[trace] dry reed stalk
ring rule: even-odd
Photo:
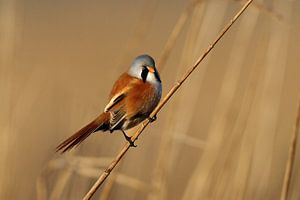
[[[202,139],[198,139],[199,135],[190,135],[190,130],[191,124],[195,116],[195,110],[199,107],[200,94],[207,70],[211,57],[208,57],[201,67],[200,71],[194,75],[193,79],[189,80],[188,88],[183,90],[180,95],[171,105],[170,111],[167,115],[168,123],[164,123],[164,128],[161,133],[159,151],[156,166],[154,170],[152,181],[153,186],[153,190],[151,194],[149,194],[148,200],[166,199],[167,191],[167,185],[166,181],[168,176],[172,174],[172,171],[177,164],[180,152],[185,148],[196,147],[198,152],[202,152],[206,142]],[[202,41],[209,41],[213,39],[215,34],[218,33],[223,25],[224,17],[229,3],[226,1],[217,1],[209,2],[205,1],[200,4],[197,4],[193,11],[187,32],[186,39],[180,64],[182,67],[177,70],[178,75],[182,73],[182,71],[187,69],[183,65],[190,65],[190,61],[195,59],[199,54],[200,50],[205,49],[207,44]],[[178,183],[178,187],[184,187],[184,183]],[[186,106],[186,99],[189,99],[189,104]],[[193,88],[193,92],[189,92],[189,88]],[[209,31],[208,31],[206,27],[210,27]],[[173,123],[177,121],[178,123]]]
[[[234,180],[231,178],[236,166],[235,165],[236,154],[238,154],[240,135],[242,135],[243,131],[239,130],[243,126],[241,122],[246,119],[250,109],[249,105],[245,111],[243,104],[246,101],[252,101],[253,96],[255,90],[248,89],[251,85],[248,83],[246,87],[240,87],[243,86],[241,79],[243,76],[243,70],[246,65],[245,61],[249,56],[248,50],[251,45],[254,32],[259,14],[258,10],[252,9],[248,11],[248,17],[244,17],[240,20],[240,24],[234,39],[232,42],[233,46],[230,53],[218,101],[215,116],[219,119],[216,123],[212,123],[213,127],[218,129],[211,128],[209,134],[210,142],[215,138],[222,138],[218,141],[221,142],[215,146],[214,150],[209,150],[203,153],[203,158],[208,154],[207,160],[200,160],[198,169],[200,172],[198,178],[205,179],[202,175],[204,166],[206,166],[209,171],[204,170],[204,174],[207,174],[207,180],[212,173],[213,179],[205,182],[206,187],[211,199],[221,199],[226,195],[224,194],[231,195],[227,192],[232,188],[233,184],[229,184]],[[250,78],[258,75],[251,72],[246,75],[248,79],[250,73],[251,74]],[[219,118],[220,116],[225,119],[231,116],[229,120],[223,120]],[[243,49],[239,48],[241,44],[243,44]],[[207,146],[213,146],[208,142]],[[227,199],[235,198],[231,196]],[[233,143],[237,143],[234,146]],[[209,167],[208,163],[211,163]],[[199,195],[198,198],[202,198]]]
[[[173,130],[177,130],[174,124],[175,117],[181,120],[182,124],[188,124],[188,119],[182,122],[182,118],[176,115],[182,116],[182,110],[177,102],[181,103],[180,98],[176,98],[178,99],[170,104],[170,108],[165,119],[168,119],[164,124],[164,126],[161,131],[161,133],[156,162],[154,165],[152,174],[151,183],[152,189],[147,198],[149,200],[154,200],[165,199],[164,195],[166,194],[166,186],[165,182],[167,174],[170,157],[173,141],[173,139],[180,139],[180,137],[176,137]],[[204,14],[205,6],[207,2],[199,0],[192,0],[179,18],[168,40],[160,59],[159,64],[160,70],[162,70],[168,58],[172,48],[175,44],[175,42],[180,32],[186,23],[188,18],[191,18],[189,24],[187,28],[188,29],[186,37],[187,42],[184,42],[184,46],[182,52],[187,55],[182,55],[185,61],[190,60],[188,61],[194,60],[195,57],[191,56],[191,54],[195,55],[195,52],[191,52],[187,53],[188,49],[190,51],[192,45],[194,49],[196,44],[195,44],[197,33],[201,30],[202,24],[201,19]],[[187,70],[183,67],[191,64],[186,62],[181,61],[181,63],[177,66],[182,66],[177,68],[177,75],[181,74],[183,70]],[[189,83],[189,87],[198,87],[199,83],[195,81],[195,79],[199,81],[199,77],[195,78],[195,76],[193,81]],[[194,138],[189,138],[188,142],[194,145],[199,145],[202,141],[198,142],[198,139]],[[185,92],[190,95],[185,97],[189,99],[196,99],[194,93],[192,94]],[[202,65],[202,71],[205,71],[205,65]],[[207,38],[203,40],[208,42],[211,38]],[[187,142],[186,138],[184,138],[183,142]],[[194,106],[192,105],[192,109],[194,112]],[[202,48],[205,48],[204,44]],[[199,53],[197,51],[197,56]],[[191,94],[193,96],[190,98]],[[185,112],[189,111],[184,110]],[[189,103],[193,104],[192,102]]]
[[[72,166],[87,167],[85,166],[94,167],[102,167],[106,165],[111,161],[112,157],[100,157],[100,158],[85,156],[71,156],[67,158],[68,164]]]
[[[64,159],[58,158],[60,159],[51,160],[42,170],[40,174],[37,178],[36,183],[37,199],[41,200],[45,200],[48,199],[48,193],[46,179],[45,177],[49,176],[52,172],[62,168],[65,164],[66,163]],[[60,178],[59,176],[59,180],[62,180],[61,176]],[[62,177],[64,174],[65,173],[61,173]],[[58,180],[56,183],[59,184],[60,184]],[[59,189],[59,187],[55,187],[58,189]],[[54,191],[56,190],[55,188]],[[68,168],[67,170],[69,170]],[[52,197],[52,194],[51,195]]]
[[[51,194],[49,199],[52,200],[54,200],[61,199],[66,186],[73,173],[73,170],[71,169],[66,169],[66,170],[62,172],[58,179],[56,181],[56,185],[55,183],[53,190],[52,188]]]
[[[115,182],[120,185],[127,186],[125,187],[130,188],[136,191],[147,192],[149,192],[149,187],[148,183],[146,183],[140,180],[124,174],[117,172],[115,172],[116,176]],[[83,176],[89,178],[97,178],[99,175],[99,169],[102,170],[105,168],[82,168],[80,169],[75,169],[74,172],[75,173],[78,175]]]
[[[72,174],[77,174],[84,177],[93,178],[97,178],[99,169],[105,169],[102,167],[106,165],[111,159],[103,157],[99,158],[92,157],[78,156],[68,156],[66,159],[60,158],[50,161],[44,168],[41,173],[38,177],[36,183],[37,199],[60,199],[62,196],[66,186],[69,182]],[[120,173],[115,173],[115,180],[109,182],[111,186],[116,182],[117,183],[141,192],[148,192],[149,189],[147,184],[139,180],[125,175]],[[54,184],[54,188],[48,192],[47,187],[47,177],[55,172],[59,170],[64,170],[60,172],[56,181]],[[101,199],[107,199],[111,188],[105,185],[107,190],[106,194],[103,189],[104,197],[101,193]]]
[[[175,83],[175,84],[168,93],[159,104],[151,114],[150,117],[154,117],[162,108],[185,81],[199,65],[202,61],[209,53],[214,47],[217,43],[224,35],[230,28],[233,24],[240,16],[246,9],[251,3],[254,0],[248,0],[244,5],[238,12],[230,21],[224,28],[221,32],[213,42],[214,43],[210,44],[206,51],[199,57],[195,63],[183,76],[180,80]],[[126,143],[120,152],[112,162],[100,176],[98,179],[92,187],[84,197],[83,199],[86,200],[90,199],[105,180],[110,174],[115,167],[120,161],[124,156],[129,149],[131,144],[127,143]],[[146,120],[140,127],[138,131],[132,136],[132,141],[135,142],[140,135],[147,126],[149,125],[150,121]]]
[[[99,200],[108,200],[112,189],[115,184],[114,184],[118,176],[117,176],[118,174],[116,173],[115,172],[103,187],[102,192],[100,196]],[[118,171],[120,169],[122,162],[117,166],[116,167],[116,171]]]
[[[226,157],[226,150],[223,149],[224,145],[226,148],[226,140],[229,140],[231,132],[222,133],[230,129],[230,120],[234,120],[239,110],[235,108],[239,102],[235,101],[237,94],[241,72],[243,68],[243,61],[246,56],[247,58],[247,47],[249,46],[251,34],[253,29],[255,18],[253,20],[251,15],[248,16],[241,19],[237,35],[235,35],[235,40],[231,42],[234,44],[231,54],[230,53],[228,62],[221,86],[219,97],[216,103],[215,113],[212,119],[211,126],[209,127],[206,147],[188,183],[182,199],[219,199],[207,195],[212,195],[212,190],[217,191],[218,187],[222,188],[223,175],[226,171],[224,168],[224,164],[218,165],[217,162],[227,162],[222,156]],[[229,187],[228,181],[223,187]],[[244,44],[242,50],[240,48],[240,44]],[[219,167],[219,173],[214,173],[217,172]],[[229,149],[231,146],[227,146]]]
[[[292,177],[292,173],[294,165],[296,152],[298,135],[300,131],[300,101],[299,99],[295,124],[294,131],[291,136],[291,138],[289,148],[288,157],[286,165],[283,183],[282,187],[280,200],[285,200],[287,199],[291,181]]]
[[[143,41],[143,40],[147,35],[152,22],[155,16],[155,11],[157,8],[159,0],[147,0],[143,5],[141,9],[140,15],[138,16],[138,20],[136,28],[135,26],[131,37],[130,38],[126,43],[126,44],[123,55],[119,61],[121,63],[116,65],[117,66],[123,66],[123,63],[129,63],[128,59],[134,57],[134,54],[138,47]]]
[[[276,12],[274,8],[269,6],[267,6],[262,2],[254,2],[253,5],[254,8],[257,8],[257,10],[261,11],[272,17],[274,19],[278,21],[282,21],[283,17],[280,13]],[[234,0],[240,2],[242,4],[244,0]]]
[[[260,87],[259,87],[264,74],[264,68],[260,66],[262,66],[264,62],[263,61],[266,45],[267,47],[268,41],[264,39],[264,34],[259,34],[265,30],[261,29],[261,32],[257,33],[256,40],[259,41],[259,45],[255,44],[255,49],[253,49],[254,55],[252,56],[254,63],[250,65],[253,69],[251,72],[249,86],[245,89],[247,92],[247,96],[241,108],[241,112],[244,113],[245,118],[241,123],[243,124],[242,127],[243,130],[236,130],[242,133],[240,140],[235,145],[240,147],[239,151],[239,155],[234,158],[236,163],[238,163],[236,168],[234,172],[234,176],[231,178],[233,182],[232,190],[228,192],[230,192],[231,198],[238,199],[246,199],[245,194],[249,177],[249,173],[251,169],[253,153],[253,148],[255,141],[256,135],[250,132],[253,125],[253,114],[258,112],[256,109],[252,109],[255,107],[255,100]],[[252,9],[255,19],[255,15],[259,15],[259,11],[255,9]]]
[[[20,28],[17,23],[17,4],[16,0],[9,1],[0,1],[0,68],[0,97],[1,101],[0,108],[1,112],[0,113],[0,143],[1,147],[0,154],[0,165],[3,167],[0,171],[1,180],[0,181],[0,198],[3,199],[8,198],[4,196],[7,192],[7,188],[8,182],[11,182],[11,178],[7,172],[9,169],[7,164],[10,157],[14,155],[15,151],[9,151],[10,147],[16,140],[16,135],[13,131],[12,121],[12,114],[11,110],[13,106],[13,90],[14,82],[12,81],[14,75],[11,70],[14,66],[15,50],[17,42],[16,40],[20,35]]]
[[[243,140],[246,134],[250,117],[256,94],[258,85],[258,81],[261,77],[262,73],[261,74],[262,69],[260,65],[252,65],[254,66],[250,73],[250,77],[246,87],[245,92],[240,109],[239,115],[237,120],[232,131],[234,135],[232,135],[228,145],[229,150],[226,161],[226,165],[230,163],[234,163],[235,165],[234,167],[230,167],[231,172],[227,172],[227,177],[223,179],[223,184],[225,181],[228,186],[223,187],[223,194],[219,191],[219,199],[221,195],[225,199],[229,199],[233,198],[238,199],[246,199],[238,196],[240,190],[244,190],[247,177],[243,178],[246,173],[242,170],[249,169],[248,163],[251,159],[247,156],[244,156],[246,151],[243,151]],[[251,144],[250,139],[246,143]],[[245,167],[244,163],[247,163]],[[239,159],[237,158],[242,157]]]
[[[279,179],[279,174],[274,174],[274,170],[277,171],[280,161],[276,160],[277,154],[274,148],[278,136],[277,125],[280,119],[280,115],[279,115],[282,98],[283,89],[287,67],[286,63],[288,54],[288,35],[290,35],[290,28],[289,24],[292,19],[292,2],[276,2],[278,3],[273,2],[274,9],[284,11],[287,24],[280,24],[274,20],[270,20],[269,39],[269,43],[266,49],[265,64],[264,62],[265,70],[264,78],[262,81],[260,93],[257,99],[257,106],[256,123],[253,128],[256,128],[252,131],[257,135],[253,151],[253,162],[249,176],[248,189],[247,187],[246,196],[251,199],[257,199],[262,197],[271,199],[278,198],[280,191],[272,183],[276,181],[276,175]]]
[[[197,109],[201,91],[202,91],[203,82],[207,74],[207,70],[210,60],[210,56],[202,65],[201,72],[195,75],[194,79],[190,80],[189,84],[189,88],[195,88],[192,93],[187,91],[189,90],[182,91],[181,95],[185,98],[179,98],[175,104],[176,111],[171,114],[176,122],[181,122],[172,124],[172,129],[168,128],[166,132],[162,136],[177,140],[167,153],[171,156],[166,156],[169,160],[166,167],[168,171],[173,167],[176,160],[183,147],[189,143],[203,147],[204,142],[196,137],[188,135],[189,131],[188,131],[194,117],[195,109]],[[182,60],[183,63],[190,60],[194,60],[199,54],[200,50],[204,49],[206,44],[202,41],[210,41],[223,25],[224,18],[228,5],[227,1],[213,1],[204,5],[202,4],[195,8],[195,13],[193,14],[193,18],[190,25],[189,34],[187,37],[184,53]],[[189,99],[189,106],[186,106],[186,99]],[[209,31],[205,27],[210,27]],[[178,140],[178,138],[182,138],[184,140]],[[210,28],[211,24],[215,25]],[[216,16],[216,9],[218,13]]]
[[[36,189],[37,193],[36,195],[38,200],[46,200],[47,198],[47,192],[46,181],[44,177],[40,175],[40,176],[37,177],[36,184]]]
[[[188,134],[191,126],[192,119],[194,118],[195,110],[198,105],[203,80],[204,80],[210,58],[207,58],[204,64],[202,62],[201,71],[194,75],[194,78],[189,81],[188,88],[194,88],[192,93],[187,90],[181,91],[181,96],[177,100],[173,102],[171,110],[174,110],[168,113],[167,119],[173,123],[165,126],[166,128],[161,135],[160,154],[159,152],[157,164],[154,172],[153,181],[154,191],[155,189],[157,194],[153,193],[148,199],[165,199],[164,195],[166,195],[166,178],[178,161],[178,155],[184,147],[196,147],[198,151],[202,151],[205,144],[204,140],[198,139],[197,135],[192,136]],[[219,1],[208,2],[204,1],[203,3],[197,5],[194,10],[186,38],[181,63],[182,66],[187,64],[190,60],[194,60],[202,49],[204,49],[206,44],[202,41],[208,41],[212,40],[214,35],[219,31],[223,24],[223,20],[227,9],[228,2],[224,1],[219,2]],[[187,107],[186,103],[186,99],[189,99],[189,103]],[[205,27],[210,27],[209,32]],[[178,70],[179,72],[186,68],[184,68]],[[214,27],[210,25],[214,23]],[[216,16],[216,9],[218,13]],[[181,123],[174,123],[176,121]]]
[[[259,31],[256,35],[255,49],[251,50],[256,52],[256,57],[252,59],[256,61],[252,66],[259,66],[261,72],[258,71],[256,74],[262,74],[264,77],[256,80],[256,84],[258,84],[258,90],[255,95],[255,101],[253,104],[245,132],[241,142],[240,140],[241,145],[240,154],[237,160],[239,164],[237,169],[235,170],[234,185],[233,191],[231,193],[231,199],[256,199],[262,196],[267,199],[276,199],[278,196],[277,189],[270,189],[275,182],[277,182],[276,174],[271,172],[274,181],[269,179],[267,183],[268,184],[268,188],[262,191],[254,198],[254,194],[261,187],[257,186],[262,176],[260,172],[269,170],[264,170],[260,167],[254,168],[253,166],[257,165],[256,157],[260,157],[261,150],[266,148],[266,143],[262,142],[261,148],[256,146],[258,134],[257,135],[258,129],[257,125],[261,119],[260,118],[261,108],[257,105],[261,95],[267,92],[262,91],[264,87],[264,81],[266,72],[269,67],[261,67],[266,65],[265,57],[270,57],[276,61],[272,64],[268,65],[271,67],[270,71],[276,71],[275,68],[279,63],[283,63],[282,58],[281,58],[285,51],[286,46],[284,42],[276,47],[270,49],[281,49],[283,53],[281,53],[274,55],[270,54],[267,50],[270,42],[268,37],[266,38],[270,33],[265,29],[259,29]],[[278,28],[279,22],[274,20],[270,20],[274,25],[274,29],[270,34],[274,35]],[[279,86],[272,86],[276,93],[280,94],[280,89],[283,82],[275,84]],[[289,37],[286,32],[281,38],[273,39],[273,41],[281,41]],[[277,131],[268,131],[264,130],[263,134],[268,136],[266,140],[270,140],[269,135]],[[272,192],[273,197],[265,197],[268,195],[262,195],[262,192],[267,191]],[[284,10],[286,6],[278,5],[278,9],[274,8],[276,10]],[[274,171],[278,168],[278,163],[273,163]],[[273,146],[270,148],[274,148],[274,142],[267,146]],[[258,12],[258,9],[252,9],[252,11]],[[275,125],[269,125],[269,127],[276,127],[276,123]],[[282,78],[271,78],[275,80],[274,81]],[[276,99],[279,97],[273,97],[269,99]],[[274,111],[278,108],[272,106]],[[270,157],[271,153],[266,153]],[[268,101],[266,105],[271,104]],[[254,153],[257,148],[257,154]],[[278,74],[285,74],[281,72]],[[275,113],[271,116],[274,117]],[[253,174],[257,171],[256,175]],[[281,27],[279,30],[283,30]],[[268,159],[262,159],[265,161]],[[279,58],[282,60],[277,60]]]
[[[111,179],[109,179],[107,183],[103,186],[102,192],[99,198],[99,200],[108,200],[110,196],[112,189],[115,184],[116,179],[117,177],[117,173],[113,173],[115,174],[112,174]]]
[[[162,71],[170,55],[171,50],[174,48],[177,39],[183,29],[184,25],[185,25],[187,20],[190,16],[191,15],[193,10],[197,4],[201,2],[203,0],[193,0],[193,1],[189,3],[189,4],[182,13],[178,19],[167,41],[161,54],[160,59],[158,66],[159,66],[159,70]]]

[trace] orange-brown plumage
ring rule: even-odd
[[[156,105],[152,105],[156,103],[157,102],[153,101],[155,98],[154,86],[147,82],[143,82],[143,81],[137,78],[132,77],[126,73],[125,73],[120,76],[120,77],[115,83],[111,92],[110,96],[110,100],[115,96],[122,93],[126,95],[126,97],[124,98],[118,103],[110,109],[108,110],[115,110],[120,108],[125,109],[125,110],[127,114],[127,118],[130,118],[139,113],[143,113],[146,114],[148,110],[153,110]],[[126,87],[123,86],[126,85]],[[123,106],[126,105],[125,107]]]
[[[57,147],[57,151],[65,152],[79,144],[88,137],[92,133],[100,130],[113,132],[115,130],[121,130],[127,140],[131,138],[125,134],[124,130],[126,130],[137,125],[149,116],[152,111],[157,105],[161,96],[161,84],[160,79],[155,67],[153,59],[145,54],[136,58],[128,73],[123,73],[115,83],[109,96],[109,102],[106,106],[103,113],[90,123],[63,142]]]

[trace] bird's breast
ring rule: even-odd
[[[125,123],[123,128],[126,129],[130,128],[136,125],[148,117],[154,109],[158,104],[161,98],[162,90],[161,84],[154,84],[146,82],[138,81],[132,86],[132,87],[127,96],[126,101],[127,122]]]

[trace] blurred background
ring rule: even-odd
[[[95,1],[63,0],[0,0],[0,195],[0,199],[81,199],[104,169],[123,146],[124,140],[122,134],[94,134],[76,149],[63,155],[54,152],[56,146],[99,114],[108,102],[107,97],[114,81],[126,70],[137,55],[147,53],[154,57],[162,78],[164,95],[173,84],[208,46],[224,26],[246,1],[240,0],[162,0]],[[300,92],[299,63],[300,37],[300,0],[256,0],[217,45],[205,60],[158,115],[158,120],[148,127],[136,143],[138,147],[130,150],[120,164],[93,198],[101,200],[109,199],[186,200],[226,199],[272,200],[279,199],[287,157],[290,138],[293,131]],[[300,200],[300,151],[298,147],[288,199]]]

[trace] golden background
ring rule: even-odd
[[[155,58],[163,83],[163,95],[167,92],[173,84],[208,46],[224,26],[243,4],[242,0],[224,0],[198,1],[185,11],[191,2],[182,0],[117,1],[41,0],[1,0],[0,8],[0,199],[81,199],[123,145],[124,141],[122,134],[94,134],[75,150],[62,155],[55,153],[55,147],[63,140],[98,115],[106,105],[108,95],[113,83],[122,72],[126,71],[135,57],[146,52]],[[210,199],[245,199],[254,200],[279,199],[291,135],[293,131],[300,92],[300,55],[300,2],[296,0],[256,0],[246,11],[184,85],[158,115],[158,120],[149,126],[136,143],[138,147],[130,150],[120,165],[92,199],[146,199],[150,200],[163,199],[203,200]],[[184,13],[188,15],[166,62],[160,65],[165,46],[175,26]],[[300,164],[298,147],[289,198],[295,200],[300,199]]]

